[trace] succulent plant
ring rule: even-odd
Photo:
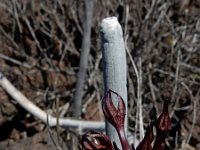
[[[130,145],[125,135],[124,126],[126,108],[123,100],[121,96],[117,93],[111,90],[108,90],[102,100],[102,106],[103,112],[107,120],[114,126],[117,131],[122,147],[123,150],[135,150],[134,145]],[[138,145],[136,149],[137,150],[164,150],[165,146],[165,139],[168,133],[171,129],[171,120],[169,116],[168,109],[168,101],[165,101],[163,106],[163,110],[161,114],[156,121],[155,126],[157,134],[152,148],[152,143],[154,139],[153,128],[153,124],[150,124],[147,129],[146,133],[143,139]],[[82,142],[82,149],[85,150],[120,150],[117,146],[115,142],[112,143],[108,136],[107,136],[100,132],[94,131],[90,131],[83,135]],[[116,108],[113,103],[112,100],[111,94],[112,96],[112,94],[116,95],[118,100],[118,107]]]

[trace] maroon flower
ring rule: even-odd
[[[165,146],[165,139],[168,133],[171,129],[171,121],[168,111],[168,101],[165,101],[163,107],[163,111],[159,117],[156,122],[156,128],[157,134],[153,149],[154,150],[164,150]]]
[[[171,130],[171,121],[168,111],[168,101],[164,101],[163,110],[161,114],[157,120],[156,123],[156,129],[160,132],[167,132]]]
[[[154,138],[153,131],[153,125],[151,124],[147,129],[144,139],[140,142],[136,149],[137,150],[152,150],[152,148],[151,143],[152,143]]]
[[[118,135],[120,139],[123,150],[135,150],[134,145],[130,146],[127,139],[125,135],[124,129],[125,111],[125,105],[123,100],[121,96],[115,92],[111,90],[109,90],[105,95],[103,99],[102,100],[102,106],[104,114],[107,120],[108,121],[114,126],[118,133]],[[156,122],[156,128],[157,134],[153,149],[151,144],[154,138],[153,131],[153,125],[151,124],[148,128],[144,138],[139,144],[136,150],[164,150],[165,146],[165,139],[168,133],[171,128],[171,122],[170,117],[168,111],[168,103],[166,100],[164,103],[163,110]],[[120,150],[117,146],[115,142],[112,143],[110,139],[105,135],[99,132],[95,131],[91,131],[83,135],[82,144],[82,146],[83,150]],[[112,98],[111,94],[112,94],[116,96],[118,101],[118,105],[117,108],[113,105]]]
[[[102,107],[104,114],[107,119],[114,127],[119,128],[124,128],[125,114],[125,105],[123,100],[121,96],[115,92],[111,90],[109,90],[105,95],[103,99],[102,100]],[[118,107],[117,110],[113,103],[112,99],[111,94],[116,95],[118,99]]]
[[[125,113],[126,110],[124,101],[121,96],[117,93],[111,90],[109,90],[105,95],[103,99],[102,100],[102,106],[104,114],[106,118],[116,129],[122,145],[122,148],[125,150],[129,150],[131,149],[129,144],[126,138],[124,129]],[[113,103],[111,94],[116,95],[118,100],[118,108],[115,107]]]

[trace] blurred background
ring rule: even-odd
[[[128,107],[129,131],[135,135],[139,134],[139,129],[136,128],[138,123],[137,118],[137,101],[140,97],[142,104],[144,128],[159,115],[162,109],[163,100],[167,99],[170,101],[169,110],[172,121],[172,129],[166,142],[166,149],[176,149],[195,150],[200,149],[200,103],[200,0],[173,0],[169,1],[159,0],[94,0],[91,30],[91,42],[89,54],[87,59],[86,74],[82,91],[82,98],[81,118],[85,120],[93,120],[98,121],[103,120],[103,115],[101,109],[100,101],[104,93],[103,84],[103,70],[101,49],[100,24],[103,18],[111,16],[116,16],[121,25],[123,30],[127,56]],[[88,0],[46,0],[42,1],[38,0],[0,0],[0,72],[9,79],[12,84],[35,104],[47,112],[55,116],[64,117],[73,117],[73,102],[75,95],[79,65],[82,49],[82,43],[84,35],[85,13],[86,11],[85,6]],[[0,89],[0,149],[8,149],[13,150],[17,149],[26,150],[30,149],[35,150],[44,149],[56,149],[56,145],[63,149],[69,149],[74,144],[71,137],[76,136],[81,137],[81,134],[72,129],[66,129],[60,128],[50,129],[39,120],[35,118],[18,105],[1,87]],[[140,86],[138,90],[138,77]],[[138,76],[136,73],[137,68]]]

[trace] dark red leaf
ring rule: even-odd
[[[137,150],[152,150],[152,148],[151,144],[153,140],[154,137],[153,132],[153,125],[151,124],[148,128],[144,138],[139,144],[136,149]]]

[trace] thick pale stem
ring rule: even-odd
[[[120,25],[118,22],[116,17],[114,17],[104,18],[101,24],[101,29],[100,27],[102,38],[102,49],[103,57],[104,77],[104,82],[105,92],[109,90],[110,89],[118,93],[123,99],[125,103],[126,109],[127,112],[127,75],[126,60],[126,56],[122,30]],[[115,128],[108,122],[106,120],[106,131],[111,140],[116,142],[118,147],[121,149],[120,141],[117,133]],[[117,108],[118,102],[117,97],[112,96],[113,103]],[[127,131],[127,118],[126,116],[125,123],[125,134]]]

